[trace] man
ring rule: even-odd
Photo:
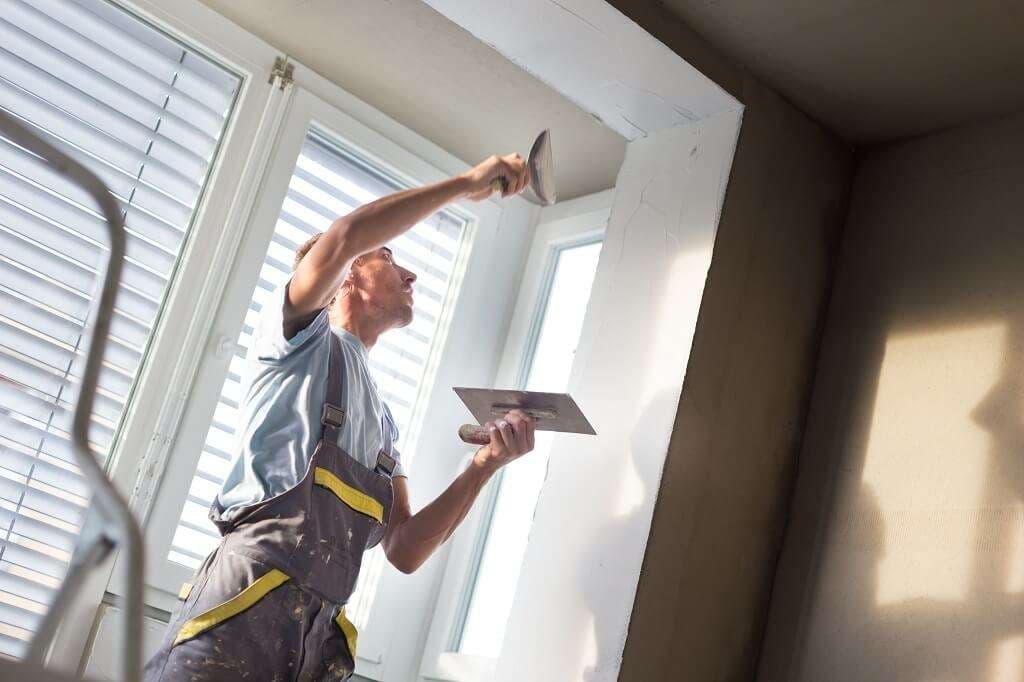
[[[529,171],[520,155],[493,157],[460,175],[427,187],[403,191],[374,201],[341,218],[298,250],[293,275],[264,308],[248,358],[250,379],[239,450],[209,515],[223,535],[221,543],[200,567],[160,650],[146,666],[146,680],[291,680],[348,679],[353,672],[357,635],[344,610],[356,582],[364,550],[382,541],[387,559],[403,573],[414,571],[454,532],[486,482],[499,468],[534,449],[534,423],[517,410],[496,423],[489,421],[490,443],[476,452],[471,463],[434,502],[412,515],[400,456],[394,446],[398,431],[369,374],[366,353],[386,331],[407,325],[412,321],[414,274],[396,263],[386,244],[452,201],[487,199],[494,179],[503,178],[503,197],[518,194],[529,184]]]

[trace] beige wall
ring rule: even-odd
[[[713,49],[655,4],[644,0],[621,0],[612,3],[733,94],[746,108],[702,303],[633,611],[619,679],[631,682],[752,680],[755,672],[774,570],[783,533],[835,253],[845,213],[851,158],[846,147],[768,88],[717,56]]]
[[[877,148],[863,155],[856,177],[800,465],[791,523],[778,571],[759,676],[761,682],[895,680],[902,682],[1024,680],[1024,115],[984,125]]]

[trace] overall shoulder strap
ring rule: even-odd
[[[343,360],[339,337],[332,330],[328,331],[330,342],[326,395],[322,413],[323,439],[337,443],[339,439],[340,429],[343,425],[346,416],[344,398],[345,394]]]

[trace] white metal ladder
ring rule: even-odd
[[[65,577],[29,645],[27,654],[22,661],[0,660],[0,679],[37,680],[41,682],[73,679],[69,676],[46,671],[44,665],[53,639],[61,619],[89,571],[100,566],[119,544],[127,565],[122,626],[123,657],[121,669],[123,682],[137,682],[141,677],[141,647],[144,555],[141,531],[126,500],[119,494],[91,452],[88,443],[88,433],[101,364],[106,346],[125,254],[125,231],[120,207],[103,182],[91,171],[41,138],[12,116],[0,108],[0,133],[16,144],[46,160],[58,171],[85,189],[96,201],[105,218],[109,232],[109,256],[91,332],[87,358],[73,418],[72,449],[77,464],[84,475],[101,522],[99,531],[88,537],[80,537]]]

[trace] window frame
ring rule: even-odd
[[[547,303],[558,255],[562,250],[602,240],[611,212],[614,190],[610,189],[542,209],[531,245],[495,385],[500,386],[517,386],[525,380],[525,372],[539,336],[540,326]],[[451,682],[484,682],[492,677],[497,660],[455,652],[461,635],[500,486],[501,475],[491,481],[450,542],[450,553],[444,570],[419,669],[421,678]]]

